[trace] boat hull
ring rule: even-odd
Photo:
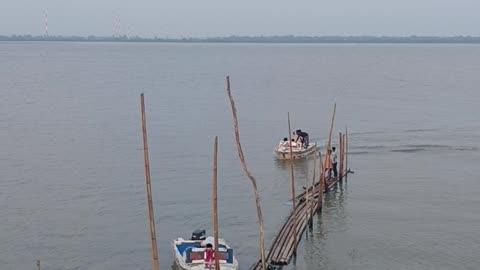
[[[196,241],[185,240],[181,238],[177,238],[179,239],[174,240],[172,244],[172,248],[177,269],[186,270],[196,270],[215,269],[215,267],[209,268],[205,267],[205,262],[202,260],[198,260],[187,263],[186,260],[185,254],[181,254],[176,245],[182,242],[189,243]],[[238,270],[239,266],[238,262],[234,256],[233,260],[230,264],[224,261],[220,263],[220,270]],[[198,241],[199,243],[202,241]]]
[[[284,147],[275,149],[274,152],[277,158],[283,160],[287,160],[292,158],[293,155],[293,159],[302,159],[306,158],[311,155],[317,153],[318,149],[317,144],[313,143],[306,149],[299,149],[297,148],[292,151],[292,156],[288,147]]]

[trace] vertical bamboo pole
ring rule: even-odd
[[[343,136],[341,132],[339,134],[339,142],[337,154],[337,163],[338,161],[337,168],[338,176],[340,180],[342,179],[343,169]]]
[[[333,132],[334,121],[336,110],[336,103],[334,103],[333,113],[332,114],[331,118],[331,122],[329,134],[327,146],[327,150],[330,149],[331,145],[332,132]]]
[[[291,181],[292,205],[293,227],[293,232],[297,231],[297,226],[296,205],[295,189],[294,172],[294,162],[292,145],[291,138],[291,131],[290,116],[289,111],[287,115],[288,119],[288,126],[290,147],[290,163]],[[297,234],[293,233],[293,244],[294,248],[293,251],[293,255],[296,256],[297,240]]]
[[[313,168],[312,187],[312,195],[310,209],[310,220],[309,225],[311,229],[313,226],[313,216],[314,212],[313,207],[314,209],[314,203],[315,187],[316,169],[316,164],[317,156],[315,152],[314,157],[313,164]]]
[[[319,182],[320,180],[319,194],[319,198],[318,196],[319,203],[317,206],[317,212],[319,211],[322,206],[323,202],[323,192],[326,191],[325,174],[324,164],[323,164],[321,152],[319,152],[319,163],[320,175]]]
[[[36,262],[37,270],[41,270],[40,261],[41,260],[37,260]]]
[[[261,258],[261,265],[263,270],[267,270],[266,265],[266,261],[264,243],[263,221],[263,217],[261,209],[260,198],[258,191],[256,180],[251,174],[248,169],[246,163],[240,141],[239,129],[238,124],[237,113],[235,105],[233,98],[231,94],[230,85],[230,81],[229,76],[226,77],[227,85],[227,93],[230,103],[233,117],[235,138],[237,146],[237,152],[244,172],[250,180],[252,185],[255,196],[255,200],[257,211],[258,224],[259,236],[259,250]]]
[[[309,161],[307,157],[306,160],[305,159],[307,165],[305,179],[305,189],[306,187],[305,194],[305,205],[307,210],[306,212],[305,219],[305,223],[308,224],[309,222],[309,204],[310,200],[309,195],[310,194],[309,187],[309,166]],[[305,230],[307,236],[308,236],[308,232],[309,231]],[[313,190],[312,193],[313,195]]]
[[[215,251],[214,255],[215,263],[215,269],[220,269],[218,251],[218,217],[217,184],[217,164],[218,142],[218,138],[219,137],[215,136],[213,159],[213,216],[214,238],[214,247]]]
[[[146,122],[145,109],[144,95],[142,92],[141,97],[141,104],[142,126],[143,139],[144,153],[145,171],[146,181],[147,199],[147,203],[149,214],[149,219],[151,239],[152,251],[153,266],[153,270],[158,270],[159,268],[158,255],[156,237],[154,215],[151,188],[150,170],[149,163],[148,147],[147,138]]]
[[[344,168],[345,170],[345,158],[346,156],[345,151],[346,153],[345,149],[347,144],[346,142],[347,140],[347,136],[348,135],[344,134],[343,135],[342,144],[343,142],[342,149],[342,170],[343,170],[342,172],[345,177],[346,174]]]
[[[348,136],[347,125],[345,128],[345,138],[346,136],[345,143],[345,177],[347,181],[348,172],[349,168],[348,167]]]

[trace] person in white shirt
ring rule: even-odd
[[[336,149],[335,147],[332,147],[332,152],[330,156],[331,158],[332,165],[334,176],[335,177],[337,177],[338,174],[337,169],[337,162],[338,158],[337,154]]]

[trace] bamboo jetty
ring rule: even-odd
[[[296,239],[300,240],[302,235],[306,229],[307,225],[312,221],[313,215],[321,211],[323,203],[323,193],[326,193],[342,180],[340,180],[350,172],[348,171],[340,173],[338,178],[330,177],[325,178],[328,185],[327,189],[324,189],[321,181],[318,181],[309,191],[308,189],[299,194],[296,198],[297,202],[295,212],[294,210],[295,216],[291,214],[287,217],[286,221],[273,241],[268,253],[266,257],[266,261],[269,266],[278,266],[287,265],[290,261],[298,244],[298,242],[294,245]],[[261,270],[260,260],[251,267],[252,270]],[[294,226],[294,220],[298,220],[297,226]]]
[[[292,210],[281,229],[274,239],[266,256],[265,261],[261,260],[255,263],[250,269],[253,270],[264,270],[282,266],[288,264],[292,257],[296,256],[296,249],[303,233],[306,229],[307,225],[313,227],[313,215],[321,211],[323,203],[323,193],[327,192],[344,179],[350,171],[348,168],[348,142],[347,128],[344,133],[339,133],[338,162],[338,177],[331,177],[331,172],[327,164],[329,158],[326,154],[324,159],[322,159],[322,153],[319,151],[319,170],[318,181],[315,181],[316,155],[314,159],[312,185],[308,187],[308,180],[304,191],[295,196],[293,170],[293,166],[291,169],[292,193]],[[332,132],[336,108],[336,104],[334,104],[327,147],[326,150],[331,149]],[[288,123],[290,129],[290,114],[288,114]],[[266,262],[267,268],[264,267]],[[328,170],[328,177],[326,175]]]

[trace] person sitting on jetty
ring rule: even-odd
[[[298,142],[299,138],[302,145],[305,149],[308,148],[309,144],[309,137],[308,133],[304,132],[303,131],[299,129],[298,131],[297,129],[295,133],[296,137],[296,142]]]

